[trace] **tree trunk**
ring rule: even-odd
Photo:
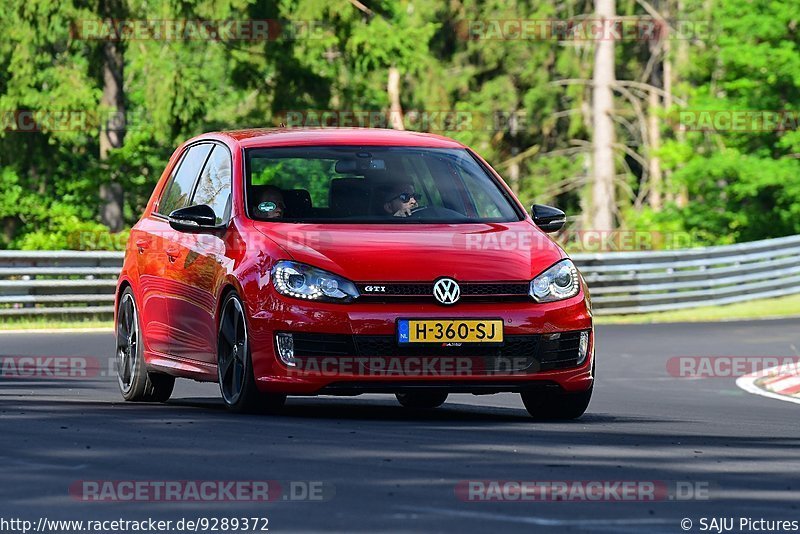
[[[520,178],[520,165],[518,160],[513,160],[508,169],[509,186],[515,194],[519,194]],[[511,152],[512,156],[516,156],[519,152],[518,148],[514,147]]]
[[[122,230],[124,226],[123,210],[124,192],[121,185],[117,181],[100,185],[99,196],[102,203],[101,208],[101,220],[103,224],[107,226],[113,234]]]
[[[518,113],[517,115],[516,109],[509,119],[509,132],[512,144],[511,151],[512,161],[508,168],[509,185],[515,194],[519,194],[520,186],[520,160],[513,158],[518,155],[520,151],[518,145],[518,135],[519,127],[517,119]]]
[[[678,72],[685,72],[689,61],[689,56],[688,41],[685,39],[677,39],[677,48],[678,48],[676,65]],[[688,204],[688,191],[685,185],[681,185],[675,200],[677,206],[684,209]],[[682,0],[678,0],[677,5],[677,18],[682,18],[684,11],[684,5]],[[685,132],[679,128],[676,135],[679,142],[685,141]],[[670,90],[668,93],[670,96],[670,104],[671,106],[672,82],[671,77],[670,80]],[[682,95],[686,100],[686,94]]]
[[[17,229],[19,225],[19,220],[17,217],[13,217],[9,216],[2,219],[2,224],[0,225],[2,228],[0,240],[4,246],[8,246],[8,245],[14,238],[16,234]]]
[[[615,81],[614,41],[611,37],[598,40],[596,44],[593,79],[593,155],[594,177],[592,191],[592,231],[609,231],[614,228],[615,194],[614,182],[615,168],[613,148],[614,138],[614,127],[612,118],[613,108],[613,96],[612,87]],[[595,18],[611,25],[615,16],[615,7],[614,0],[595,0]]]
[[[656,153],[660,148],[660,133],[659,97],[655,90],[650,90],[649,94],[648,117],[648,134],[649,144],[647,152],[648,154],[648,164],[650,183],[648,198],[650,207],[655,211],[660,211],[662,207],[662,175],[661,171],[660,160]]]
[[[670,114],[673,103],[672,95],[673,79],[673,68],[671,40],[674,36],[667,34],[662,43],[664,56],[662,64],[663,76],[664,102],[664,109]],[[667,170],[664,172],[663,185],[663,190],[666,191],[666,198],[668,202],[673,201],[674,197],[671,181],[672,170]],[[664,4],[664,8],[662,15],[666,21],[667,25],[670,21],[670,2],[673,0],[667,0]],[[680,4],[678,8],[680,16]]]
[[[389,123],[393,129],[400,130],[404,130],[403,113],[400,98],[400,72],[398,68],[393,66],[389,68],[388,76],[387,91],[390,102],[390,112]]]
[[[104,123],[101,128],[99,142],[101,160],[107,160],[110,150],[123,147],[126,126],[123,75],[124,58],[122,44],[114,41],[107,41],[102,44],[103,70],[103,93],[101,103],[103,111]],[[103,203],[101,207],[101,221],[113,232],[121,231],[124,225],[123,214],[123,190],[120,184],[113,181],[100,186],[99,194]],[[123,7],[119,0],[101,0],[100,11],[104,19],[119,19],[123,17]]]
[[[104,113],[104,123],[100,133],[100,156],[101,160],[107,159],[109,151],[123,146],[126,125],[125,120],[125,109],[123,79],[123,64],[124,60],[121,45],[114,42],[109,41],[103,44],[103,93],[101,103]]]

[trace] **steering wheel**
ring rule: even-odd
[[[409,217],[413,217],[416,214],[424,210],[428,209],[429,206],[420,206],[418,205],[410,211],[410,213]]]
[[[414,217],[423,210],[427,210],[424,214],[425,218],[434,221],[469,221],[470,218],[461,213],[448,208],[428,205],[429,206],[419,206],[411,210],[410,218]]]

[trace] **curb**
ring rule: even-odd
[[[798,368],[787,369],[784,365],[763,370],[740,377],[736,382],[737,386],[750,393],[778,400],[800,404],[800,373]]]

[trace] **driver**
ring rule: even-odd
[[[418,200],[419,194],[415,192],[414,184],[409,183],[400,183],[386,190],[385,201],[383,207],[384,213],[397,217],[406,217],[410,216],[413,210],[419,207]]]

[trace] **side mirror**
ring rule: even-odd
[[[212,208],[207,205],[196,205],[178,209],[169,214],[169,223],[172,228],[179,231],[188,232],[194,232],[207,231],[217,229],[216,216]]]
[[[545,232],[550,233],[560,230],[564,225],[566,221],[566,216],[563,211],[554,207],[545,205],[534,204],[531,209],[533,221],[539,228]]]

